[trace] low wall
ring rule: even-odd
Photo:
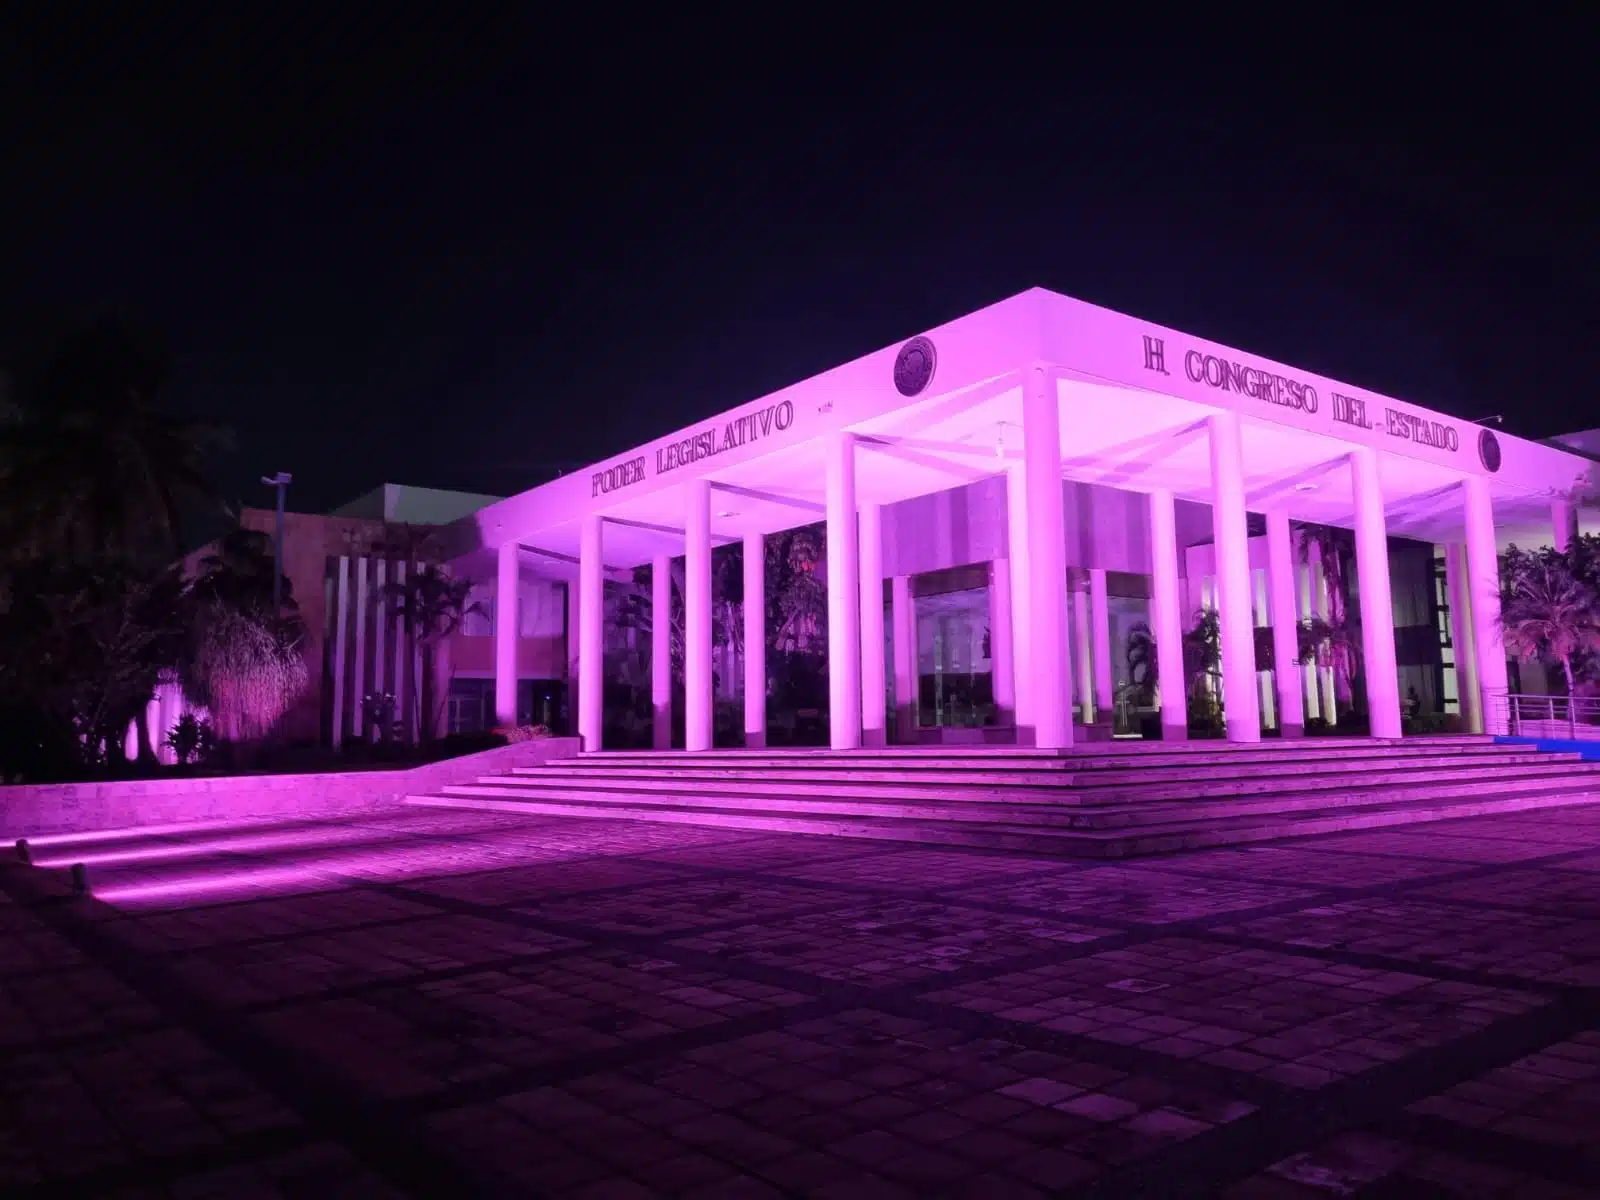
[[[182,778],[10,786],[0,787],[0,835],[5,839],[203,821],[247,821],[343,815],[393,806],[405,795],[432,791],[479,777],[578,754],[577,738],[550,738],[514,744],[405,769],[298,774]]]

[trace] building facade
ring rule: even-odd
[[[566,702],[588,749],[605,744],[608,671],[619,645],[607,593],[645,588],[657,613],[681,610],[681,629],[657,619],[633,651],[648,667],[654,741],[711,747],[719,697],[742,708],[734,738],[761,745],[768,737],[766,541],[820,522],[825,546],[827,741],[840,748],[955,735],[1062,748],[1087,735],[1187,736],[1194,679],[1231,741],[1297,732],[1355,710],[1374,736],[1400,737],[1405,719],[1422,711],[1452,717],[1465,730],[1492,727],[1508,686],[1495,556],[1504,543],[1564,545],[1579,528],[1596,464],[1580,450],[1523,439],[1055,294],[1035,289],[533,490],[486,505],[452,525],[452,566],[494,592],[493,618],[474,629],[473,665],[501,725],[519,719],[527,630],[552,631],[561,612]],[[733,545],[742,558],[739,654],[730,658],[712,565]],[[1324,633],[1319,661],[1299,665],[1308,619]],[[532,586],[549,616],[528,621],[524,591]]]

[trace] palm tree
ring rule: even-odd
[[[274,615],[273,603],[276,562],[272,539],[266,534],[242,528],[236,528],[221,536],[201,562],[192,587],[197,597],[222,603],[235,610]],[[286,617],[298,614],[298,605],[293,595],[291,581],[286,575],[282,582],[282,610]]]
[[[1315,544],[1327,594],[1327,618],[1315,616],[1300,624],[1300,661],[1332,669],[1336,699],[1347,706],[1354,701],[1353,684],[1360,665],[1360,624],[1351,616],[1347,569],[1355,555],[1353,531],[1331,526],[1307,524],[1301,527],[1299,557],[1301,562],[1312,566],[1311,548]]]
[[[1579,651],[1600,649],[1600,601],[1573,573],[1563,555],[1535,555],[1513,549],[1507,556],[1509,590],[1502,606],[1501,623],[1506,646],[1519,656],[1553,659],[1561,664],[1569,694],[1576,690],[1572,659]]]
[[[252,530],[236,529],[223,536],[201,562],[188,594],[193,627],[188,653],[179,673],[190,700],[210,711],[220,735],[233,742],[263,738],[304,693],[309,675],[303,651],[304,627],[286,578],[281,617],[273,604],[275,561],[270,538]]]
[[[0,484],[6,499],[0,511],[0,532],[13,559],[47,553],[61,560],[87,563],[111,555],[132,561],[167,563],[179,552],[185,515],[204,509],[222,510],[220,500],[204,474],[208,457],[224,440],[212,426],[163,413],[155,403],[170,374],[167,356],[153,341],[122,318],[102,318],[71,327],[63,336],[26,356],[15,371],[11,418],[0,424]]]
[[[421,741],[432,740],[437,712],[434,700],[436,685],[436,653],[439,645],[459,630],[467,616],[483,614],[483,606],[469,600],[471,580],[452,576],[435,563],[416,567],[403,581],[387,585],[386,591],[394,599],[399,615],[420,653],[421,673],[418,685],[418,736]]]
[[[769,612],[767,627],[772,647],[779,651],[824,654],[826,649],[827,594],[825,586],[816,573],[823,557],[823,548],[816,527],[804,527],[768,540],[767,593]]]

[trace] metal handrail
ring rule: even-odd
[[[1519,736],[1565,737],[1569,740],[1600,740],[1600,696],[1536,695],[1517,693],[1498,693],[1490,696],[1486,724],[1488,732]]]

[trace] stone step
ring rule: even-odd
[[[1297,814],[1290,820],[1256,817],[1217,821],[1175,822],[1169,825],[1086,835],[1098,842],[1098,852],[1083,854],[1088,857],[1123,857],[1167,853],[1199,848],[1235,845],[1345,831],[1450,820],[1485,815],[1600,803],[1600,789],[1579,791],[1567,786],[1503,796],[1484,796],[1364,807],[1345,812],[1323,810]]]
[[[1112,858],[1161,853],[1208,846],[1233,845],[1332,832],[1600,802],[1600,790],[1578,790],[1563,784],[1549,789],[1516,794],[1389,804],[1344,811],[1321,809],[1308,812],[1178,822],[1131,831],[1061,831],[1043,827],[990,822],[927,821],[665,806],[612,805],[544,800],[438,795],[407,798],[407,803],[417,806],[498,811],[597,819],[626,819],[762,831],[774,831],[938,844],[978,846],[1075,857]]]
[[[1484,740],[1457,745],[1378,743],[1331,746],[1307,738],[1284,743],[1262,743],[1260,747],[1220,748],[1223,744],[1213,743],[1211,749],[1185,752],[1151,748],[1132,753],[1107,754],[1075,752],[1062,755],[995,753],[974,754],[854,752],[777,755],[762,751],[668,752],[598,752],[560,761],[572,769],[782,769],[921,770],[936,767],[998,771],[1082,771],[1245,763],[1267,766],[1295,761],[1313,762],[1410,757],[1463,757],[1506,752],[1506,748]]]
[[[1424,785],[1465,786],[1543,776],[1554,770],[1600,777],[1600,764],[1585,763],[1577,756],[1532,755],[1514,761],[1457,766],[1447,770],[1428,768],[1351,772],[1333,769],[1314,775],[1259,775],[1243,778],[1217,777],[1169,782],[1160,776],[1113,786],[1070,785],[1064,782],[981,782],[934,779],[885,782],[869,778],[773,779],[758,772],[735,778],[643,776],[537,770],[525,773],[479,777],[482,785],[601,790],[632,795],[676,795],[688,791],[727,796],[788,796],[806,802],[820,795],[893,801],[1002,803],[1084,807],[1170,801],[1194,802],[1244,796],[1289,796]]]
[[[983,766],[951,766],[939,763],[916,767],[902,766],[847,767],[831,764],[811,767],[677,764],[659,767],[598,765],[570,766],[561,761],[513,769],[516,776],[573,779],[688,781],[716,780],[832,784],[938,784],[980,788],[1021,786],[1052,787],[1146,786],[1197,780],[1264,778],[1272,782],[1289,776],[1433,769],[1474,769],[1559,760],[1557,755],[1490,747],[1489,752],[1463,757],[1422,754],[1403,757],[1376,755],[1332,762],[1325,756],[1268,763],[1253,761],[1215,765],[1140,765],[1130,769],[1094,771],[1016,769],[996,772]],[[1559,759],[1578,761],[1579,754],[1560,754]]]
[[[1082,744],[1066,750],[1048,750],[1031,747],[998,746],[898,746],[837,750],[827,747],[744,748],[726,747],[693,753],[695,760],[804,759],[839,758],[853,763],[893,757],[917,761],[962,759],[995,760],[1011,758],[1058,759],[1080,756],[1111,757],[1165,753],[1184,755],[1215,753],[1228,754],[1269,754],[1314,748],[1337,754],[1358,747],[1403,751],[1410,748],[1494,746],[1494,739],[1487,735],[1443,734],[1390,739],[1366,737],[1314,737],[1264,740],[1257,743],[1228,743],[1214,738],[1172,743],[1134,739]],[[681,750],[603,750],[580,755],[576,761],[622,760],[629,759],[652,763],[684,758],[688,753]]]
[[[1161,801],[1140,797],[1123,803],[1092,806],[1030,801],[1025,794],[990,800],[976,800],[964,792],[912,791],[901,798],[859,790],[815,792],[772,789],[738,791],[698,787],[578,786],[492,777],[446,789],[443,794],[637,807],[650,805],[907,819],[1003,823],[1010,822],[1085,829],[1153,825],[1180,819],[1209,819],[1254,813],[1275,813],[1434,799],[1453,796],[1507,795],[1550,787],[1564,780],[1572,787],[1600,789],[1600,772],[1558,769],[1471,780],[1416,781],[1401,786],[1336,788],[1289,796],[1283,794]]]

